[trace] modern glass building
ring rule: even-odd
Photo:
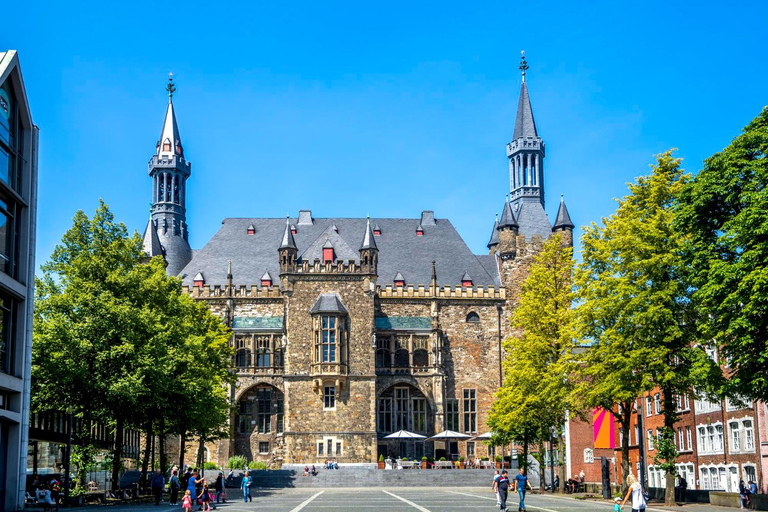
[[[38,128],[33,123],[28,103],[17,52],[11,50],[0,53],[0,511],[15,511],[23,508],[26,477],[26,466],[29,423],[29,407],[35,251],[37,184]]]

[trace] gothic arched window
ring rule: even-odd
[[[391,340],[390,336],[386,335],[378,335],[376,341],[377,348],[376,355],[376,367],[385,368],[390,367],[392,363],[391,356],[390,342]]]
[[[429,365],[429,353],[428,349],[429,339],[427,336],[414,336],[413,341],[413,367],[425,367]]]
[[[250,338],[241,336],[242,337],[236,337],[235,342],[235,366],[239,368],[251,367],[251,350],[250,346],[251,342]]]
[[[468,313],[466,317],[466,322],[471,323],[476,323],[480,321],[480,317],[475,311]]]

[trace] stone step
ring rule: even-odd
[[[334,487],[395,487],[410,486],[423,487],[436,485],[458,487],[490,487],[494,472],[493,470],[462,470],[458,469],[442,470],[423,470],[419,469],[399,470],[380,470],[374,467],[341,468],[337,470],[320,470],[316,476],[303,476],[303,465],[300,469],[288,469],[265,471],[252,471],[253,486],[260,488],[280,488],[293,487],[297,488]]]

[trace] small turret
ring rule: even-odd
[[[360,249],[360,260],[362,273],[377,274],[378,252],[378,248],[376,242],[374,233],[370,222],[370,218],[368,218],[362,243]]]
[[[499,236],[497,249],[502,259],[511,259],[515,257],[517,249],[516,245],[519,226],[517,221],[512,211],[509,199],[507,195],[504,205],[502,215],[497,228]]]
[[[495,254],[496,250],[499,243],[499,235],[498,231],[499,221],[497,213],[495,220],[492,231],[492,234],[489,241],[487,245],[490,254]]]
[[[290,220],[287,216],[285,229],[282,238],[281,243],[278,249],[281,273],[290,272],[295,272],[297,267],[298,250],[291,229]]]
[[[563,196],[561,194],[561,199],[555,222],[552,229],[553,233],[562,232],[562,244],[573,247],[573,230],[575,226],[571,220],[568,210],[565,204]]]

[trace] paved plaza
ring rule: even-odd
[[[223,512],[269,511],[274,512],[325,512],[340,511],[344,512],[380,510],[390,512],[434,512],[498,510],[494,497],[489,488],[456,488],[450,489],[437,487],[425,488],[404,487],[384,489],[377,488],[365,489],[267,489],[254,492],[253,502],[245,504],[240,499],[217,505],[217,510]],[[578,499],[572,497],[535,494],[527,494],[526,503],[528,512],[612,512],[613,504],[606,501]],[[157,506],[147,503],[108,506],[109,512],[124,512],[138,510],[155,510],[159,512],[182,511],[181,507],[171,507],[166,503]],[[646,510],[650,512],[659,511],[682,510],[689,512],[726,512],[731,509],[702,504],[691,504],[680,507],[668,508],[654,505]],[[507,504],[510,511],[517,510],[517,494],[511,495]],[[84,508],[94,511],[97,506]],[[236,497],[233,490],[229,498]],[[627,505],[624,510],[631,510]]]

